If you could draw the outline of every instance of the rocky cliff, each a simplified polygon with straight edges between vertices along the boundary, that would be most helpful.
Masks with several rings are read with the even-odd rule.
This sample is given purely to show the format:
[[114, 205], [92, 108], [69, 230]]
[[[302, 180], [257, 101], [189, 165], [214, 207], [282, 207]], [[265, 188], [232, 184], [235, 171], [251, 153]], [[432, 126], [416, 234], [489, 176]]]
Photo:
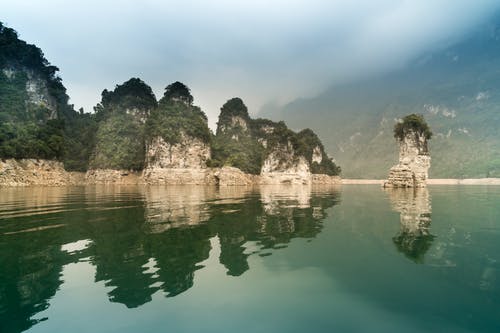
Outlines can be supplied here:
[[273, 148], [267, 156], [263, 163], [261, 170], [261, 182], [268, 184], [309, 184], [311, 181], [311, 174], [309, 164], [304, 156], [298, 156], [290, 141], [285, 145], [278, 145]]
[[69, 172], [65, 170], [62, 163], [57, 161], [30, 159], [21, 159], [19, 160], [11, 159], [0, 160], [0, 186], [28, 186], [32, 185], [49, 186], [82, 185], [85, 183], [84, 173], [78, 172]]
[[269, 184], [280, 184], [284, 183], [297, 184], [309, 184], [312, 180], [312, 174], [325, 174], [331, 176], [336, 175], [341, 171], [326, 154], [318, 137], [310, 130], [306, 130], [296, 133], [292, 131], [282, 122], [275, 122], [265, 119], [251, 119], [246, 106], [240, 98], [233, 98], [226, 102], [221, 109], [216, 135], [213, 141], [213, 156], [210, 164], [217, 166], [232, 166], [240, 169], [249, 174], [259, 175], [260, 183]]
[[193, 105], [193, 100], [189, 88], [179, 82], [175, 82], [166, 87], [164, 95], [160, 101], [158, 107], [153, 111], [146, 124], [147, 131], [145, 165], [143, 176], [145, 182], [149, 184], [214, 184], [215, 180], [207, 168], [207, 161], [211, 158], [210, 139], [210, 131], [208, 127], [207, 117], [199, 107]]
[[101, 101], [95, 108], [98, 127], [95, 139], [95, 146], [90, 161], [90, 169], [94, 175], [103, 170], [142, 170], [144, 166], [145, 154], [145, 122], [151, 112], [157, 105], [156, 99], [150, 87], [138, 78], [133, 78], [120, 85], [117, 85], [113, 91], [103, 90]]
[[[37, 176], [24, 178], [25, 164], [37, 170], [38, 165], [45, 165], [46, 172], [61, 173], [60, 181], [47, 181], [62, 184], [67, 175], [53, 161], [63, 162], [65, 170], [86, 171], [86, 183], [208, 184], [291, 183], [311, 183], [311, 173], [334, 175], [340, 171], [325, 154], [322, 144], [312, 131], [296, 133], [288, 129], [284, 123], [250, 118], [246, 107], [239, 97], [229, 100], [222, 108], [216, 135], [211, 134], [205, 113], [193, 103], [193, 98], [188, 87], [177, 81], [166, 87], [163, 97], [158, 102], [150, 87], [138, 78], [132, 78], [110, 90], [104, 89], [101, 94], [101, 101], [94, 107], [95, 113], [87, 115], [82, 108], [77, 113], [70, 103], [57, 68], [51, 65], [39, 48], [19, 39], [17, 33], [0, 23], [0, 158], [19, 160], [19, 165], [7, 169], [20, 171], [3, 173], [14, 177], [11, 183], [5, 176], [2, 184], [47, 184]], [[34, 163], [24, 163], [26, 159], [41, 161]]]
[[391, 168], [389, 172], [388, 180], [384, 183], [384, 187], [427, 187], [428, 172], [431, 160], [428, 148], [428, 140], [432, 134], [421, 116], [415, 115], [411, 115], [404, 118], [402, 122], [396, 125], [395, 130], [395, 136], [398, 140], [399, 146], [399, 163]]

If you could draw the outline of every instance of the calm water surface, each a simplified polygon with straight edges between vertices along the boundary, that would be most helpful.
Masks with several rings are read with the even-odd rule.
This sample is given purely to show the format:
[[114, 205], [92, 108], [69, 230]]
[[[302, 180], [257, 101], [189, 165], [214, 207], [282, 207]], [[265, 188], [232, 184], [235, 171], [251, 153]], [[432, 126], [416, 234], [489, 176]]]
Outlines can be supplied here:
[[434, 186], [425, 191], [383, 190], [378, 186], [345, 186], [341, 188], [290, 187], [263, 187], [255, 189], [202, 187], [91, 187], [0, 189], [0, 332], [366, 332], [500, 332], [500, 187]]

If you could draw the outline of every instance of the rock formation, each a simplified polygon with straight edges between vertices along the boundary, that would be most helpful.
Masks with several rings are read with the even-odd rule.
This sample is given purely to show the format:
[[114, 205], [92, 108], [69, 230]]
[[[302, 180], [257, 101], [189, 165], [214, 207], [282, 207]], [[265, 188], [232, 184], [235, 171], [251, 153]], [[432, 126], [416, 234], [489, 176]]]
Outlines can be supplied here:
[[19, 160], [11, 159], [0, 160], [0, 186], [27, 186], [32, 185], [51, 186], [74, 185], [82, 185], [85, 181], [83, 173], [77, 172], [69, 172], [65, 170], [62, 163], [57, 161], [30, 159], [23, 159]]
[[147, 134], [145, 164], [143, 175], [144, 181], [149, 184], [214, 184], [215, 180], [207, 168], [207, 161], [211, 158], [210, 139], [210, 133], [206, 116], [199, 107], [192, 105], [193, 98], [185, 85], [179, 82], [175, 82], [167, 87], [158, 107], [147, 121]]
[[429, 129], [422, 116], [416, 115], [409, 115], [402, 120], [404, 121], [395, 125], [395, 135], [399, 144], [399, 163], [390, 169], [388, 179], [383, 186], [388, 187], [406, 188], [411, 187], [427, 187], [428, 171], [431, 160], [428, 149], [428, 141], [432, 134]]
[[285, 145], [278, 145], [273, 148], [264, 161], [261, 170], [261, 183], [268, 184], [307, 184], [311, 183], [311, 173], [309, 165], [305, 157], [297, 154], [290, 142]]
[[[152, 110], [156, 108], [157, 102], [151, 88], [138, 78], [133, 78], [120, 85], [117, 85], [113, 91], [103, 90], [101, 102], [95, 107], [98, 124], [94, 150], [91, 157], [89, 175], [95, 179], [106, 178], [113, 173], [107, 170], [118, 170], [122, 173], [126, 173], [130, 170], [142, 170], [144, 166], [145, 152], [145, 122]], [[98, 173], [103, 173], [102, 178]]]
[[[322, 144], [317, 136], [310, 130], [306, 130], [296, 133], [292, 131], [282, 122], [275, 122], [264, 119], [251, 119], [246, 106], [240, 98], [233, 98], [226, 102], [221, 109], [216, 135], [213, 146], [212, 165], [217, 166], [223, 165], [236, 167], [249, 174], [259, 175], [259, 184], [310, 184], [313, 178], [311, 174], [326, 174], [319, 180], [324, 181], [329, 177], [338, 174], [340, 170], [326, 154]], [[329, 180], [330, 183], [335, 181]]]
[[400, 231], [393, 239], [393, 241], [399, 251], [412, 260], [416, 262], [422, 262], [425, 254], [429, 249], [434, 239], [430, 232], [431, 216], [431, 207], [429, 193], [426, 188], [419, 188], [415, 189], [390, 189], [388, 193], [393, 209], [400, 213]]

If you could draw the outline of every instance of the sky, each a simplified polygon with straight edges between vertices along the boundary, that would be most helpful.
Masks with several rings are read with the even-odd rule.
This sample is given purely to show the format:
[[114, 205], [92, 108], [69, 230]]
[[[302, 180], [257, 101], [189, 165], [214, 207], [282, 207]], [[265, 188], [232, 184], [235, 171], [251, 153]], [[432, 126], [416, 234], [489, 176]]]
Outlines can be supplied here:
[[152, 87], [158, 99], [163, 95], [164, 88], [172, 82], [181, 81], [191, 88], [195, 101], [208, 115], [210, 127], [214, 127], [220, 108], [227, 99], [237, 96], [242, 98], [254, 116], [264, 104], [284, 104], [298, 98], [310, 97], [322, 92], [332, 85], [395, 70], [403, 67], [424, 53], [447, 46], [460, 39], [500, 10], [500, 0], [210, 0], [189, 0], [177, 1], [143, 0], [139, 1], [75, 0], [0, 0], [0, 21], [19, 32], [20, 38], [41, 48], [50, 62], [60, 68], [60, 76], [76, 109], [83, 107], [88, 112], [99, 102], [102, 89], [112, 89], [132, 77], [139, 77]]

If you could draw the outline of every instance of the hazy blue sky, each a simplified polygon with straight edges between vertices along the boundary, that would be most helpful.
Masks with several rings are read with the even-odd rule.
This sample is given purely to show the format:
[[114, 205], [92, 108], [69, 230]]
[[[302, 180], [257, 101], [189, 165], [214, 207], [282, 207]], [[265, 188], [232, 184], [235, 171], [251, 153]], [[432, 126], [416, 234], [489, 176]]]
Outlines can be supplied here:
[[198, 1], [192, 0], [173, 1], [147, 0], [136, 1], [76, 0], [0, 0], [0, 20], [18, 31], [21, 38], [42, 48], [48, 60], [60, 68], [60, 75], [76, 108], [83, 106], [88, 112], [99, 100], [101, 91], [133, 77], [139, 77], [152, 86], [159, 99], [166, 84], [179, 80], [191, 87], [196, 102], [208, 115], [213, 127], [220, 107], [230, 97], [241, 96], [254, 114], [266, 102], [284, 103], [298, 97], [306, 97], [319, 93], [331, 84], [400, 67], [423, 52], [444, 46], [458, 39], [500, 9], [500, 0], [490, 0], [255, 0], [249, 1], [227, 0]]

